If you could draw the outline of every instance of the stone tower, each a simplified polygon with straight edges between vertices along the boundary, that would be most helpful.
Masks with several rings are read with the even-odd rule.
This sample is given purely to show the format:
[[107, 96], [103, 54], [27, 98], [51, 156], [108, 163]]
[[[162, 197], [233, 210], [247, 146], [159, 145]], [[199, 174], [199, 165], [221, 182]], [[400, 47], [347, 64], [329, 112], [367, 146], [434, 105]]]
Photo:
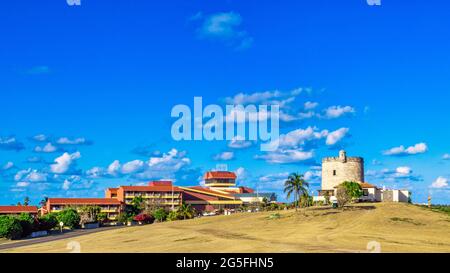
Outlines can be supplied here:
[[345, 150], [341, 150], [338, 157], [331, 157], [323, 158], [322, 163], [322, 190], [333, 190], [337, 186], [346, 181], [360, 182], [364, 182], [364, 159], [360, 157], [347, 157]]

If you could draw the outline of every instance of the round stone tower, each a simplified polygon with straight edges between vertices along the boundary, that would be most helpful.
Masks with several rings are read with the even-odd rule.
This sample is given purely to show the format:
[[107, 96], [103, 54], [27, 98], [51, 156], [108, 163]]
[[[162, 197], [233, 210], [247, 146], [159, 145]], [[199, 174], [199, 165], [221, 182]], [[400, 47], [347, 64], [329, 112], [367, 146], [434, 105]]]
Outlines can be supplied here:
[[331, 157], [323, 158], [322, 163], [322, 190], [333, 190], [337, 186], [346, 181], [360, 182], [364, 182], [364, 159], [361, 157], [347, 157], [345, 150], [341, 150], [338, 157]]

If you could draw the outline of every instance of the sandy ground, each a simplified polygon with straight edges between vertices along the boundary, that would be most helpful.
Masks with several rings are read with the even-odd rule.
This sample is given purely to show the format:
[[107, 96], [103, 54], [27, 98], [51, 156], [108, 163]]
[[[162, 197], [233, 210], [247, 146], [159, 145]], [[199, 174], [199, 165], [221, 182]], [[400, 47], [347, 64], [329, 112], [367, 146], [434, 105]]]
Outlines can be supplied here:
[[250, 213], [204, 218], [185, 221], [171, 222], [108, 231], [47, 243], [38, 244], [25, 247], [7, 250], [7, 252], [69, 252], [67, 245], [79, 244], [81, 252], [93, 252], [97, 253], [124, 252], [215, 252], [255, 252], [259, 253], [270, 252], [292, 252], [296, 253], [309, 252], [368, 252], [378, 249], [382, 252], [450, 252], [450, 217], [445, 214], [430, 211], [412, 205], [380, 203], [360, 205], [348, 208], [344, 211], [327, 208], [311, 208], [298, 211], [280, 211], [281, 218], [271, 219], [272, 212]]

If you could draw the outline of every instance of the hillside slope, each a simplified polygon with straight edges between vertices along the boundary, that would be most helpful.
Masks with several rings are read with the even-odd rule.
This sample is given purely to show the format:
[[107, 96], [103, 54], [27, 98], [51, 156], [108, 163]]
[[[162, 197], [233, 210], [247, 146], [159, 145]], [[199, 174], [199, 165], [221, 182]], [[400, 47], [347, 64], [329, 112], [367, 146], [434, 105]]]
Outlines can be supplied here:
[[412, 205], [380, 203], [382, 204], [365, 204], [348, 208], [344, 211], [325, 208], [311, 208], [298, 211], [281, 211], [279, 219], [270, 219], [271, 212], [248, 214], [238, 214], [230, 216], [221, 216], [184, 221], [172, 222], [107, 231], [75, 238], [25, 247], [11, 250], [13, 252], [67, 252], [67, 244], [72, 241], [80, 242], [81, 252], [277, 252], [368, 252], [368, 242], [376, 242], [380, 244], [382, 252], [450, 252], [450, 217], [444, 214], [433, 212]]

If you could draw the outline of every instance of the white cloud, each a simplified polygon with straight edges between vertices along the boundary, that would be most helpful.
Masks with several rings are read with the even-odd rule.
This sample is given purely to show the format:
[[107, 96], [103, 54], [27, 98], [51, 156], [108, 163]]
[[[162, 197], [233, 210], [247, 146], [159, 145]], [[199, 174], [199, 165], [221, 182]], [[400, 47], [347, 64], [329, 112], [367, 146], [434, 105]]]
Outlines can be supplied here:
[[258, 180], [259, 181], [258, 186], [259, 184], [260, 189], [265, 190], [271, 191], [274, 190], [282, 190], [285, 182], [289, 176], [291, 174], [287, 172], [280, 172], [280, 173], [264, 175], [265, 176], [260, 176]]
[[263, 159], [270, 163], [291, 163], [305, 161], [312, 159], [314, 156], [314, 151], [310, 149], [315, 146], [317, 141], [324, 139], [326, 139], [325, 143], [329, 146], [334, 145], [341, 141], [347, 134], [349, 130], [348, 128], [342, 128], [332, 132], [325, 130], [320, 131], [318, 128], [311, 126], [305, 129], [298, 129], [285, 134], [280, 135], [279, 139], [269, 143], [270, 146], [276, 148], [276, 150], [262, 155], [257, 155], [255, 159]]
[[52, 144], [53, 143], [49, 143], [47, 144], [43, 147], [37, 146], [35, 147], [34, 151], [40, 153], [40, 152], [47, 153], [52, 153], [57, 151], [57, 147]]
[[151, 157], [148, 162], [148, 166], [155, 170], [171, 170], [176, 171], [189, 164], [190, 164], [190, 159], [186, 157], [185, 156], [185, 152], [180, 152], [175, 149], [171, 149], [167, 154], [165, 153], [160, 157]]
[[234, 153], [232, 152], [224, 152], [220, 153], [216, 155], [215, 155], [213, 159], [217, 161], [228, 161], [234, 159]]
[[450, 154], [444, 154], [442, 158], [444, 160], [450, 160]]
[[238, 183], [240, 181], [241, 181], [245, 180], [249, 175], [249, 174], [245, 168], [241, 167], [240, 167], [233, 172], [236, 174]]
[[6, 170], [5, 171], [13, 168], [14, 167], [14, 163], [10, 161], [11, 162], [7, 162], [2, 168], [2, 170]]
[[23, 143], [19, 142], [15, 137], [0, 137], [0, 150], [12, 150], [19, 151], [24, 149], [25, 148]]
[[[242, 23], [242, 17], [238, 13], [232, 12], [223, 12], [209, 15], [204, 19], [203, 24], [198, 30], [201, 37], [225, 41], [227, 45], [233, 46], [237, 49], [243, 49], [247, 48], [251, 46], [254, 39], [248, 35], [245, 31], [239, 29]], [[196, 20], [203, 18], [202, 14], [195, 16]]]
[[280, 135], [278, 142], [274, 141], [270, 144], [277, 146], [281, 148], [297, 148], [303, 145], [310, 141], [317, 140], [324, 138], [329, 134], [328, 130], [324, 130], [320, 131], [315, 127], [309, 127], [305, 129], [298, 129], [285, 134]]
[[109, 165], [107, 169], [107, 173], [114, 176], [117, 175], [121, 167], [120, 161], [116, 160], [114, 161]]
[[144, 162], [140, 160], [136, 160], [125, 163], [124, 165], [123, 165], [121, 170], [122, 174], [128, 174], [137, 172], [141, 170], [144, 166]]
[[339, 142], [346, 136], [349, 131], [349, 128], [341, 128], [337, 130], [328, 134], [326, 141], [326, 144], [330, 146], [333, 145], [334, 145]]
[[91, 178], [101, 178], [104, 174], [104, 170], [102, 168], [98, 167], [94, 167], [86, 171], [86, 175]]
[[320, 103], [315, 102], [311, 102], [309, 101], [304, 104], [304, 109], [307, 110], [311, 110], [316, 108], [319, 104]]
[[312, 159], [314, 156], [314, 152], [312, 151], [303, 151], [295, 149], [279, 149], [279, 150], [275, 152], [271, 152], [263, 155], [258, 155], [254, 157], [257, 159], [263, 159], [267, 161], [268, 163], [279, 164], [295, 163]]
[[313, 181], [318, 179], [321, 178], [322, 174], [320, 170], [310, 170], [306, 172], [305, 171], [304, 178], [305, 180], [309, 182], [309, 181]]
[[29, 173], [25, 179], [26, 181], [33, 182], [46, 182], [47, 180], [47, 176], [49, 176], [45, 173], [41, 173], [36, 170], [33, 170], [33, 171]]
[[325, 114], [324, 112], [323, 118], [331, 119], [335, 119], [340, 117], [346, 114], [350, 113], [354, 113], [356, 112], [354, 108], [350, 106], [332, 106], [324, 110]]
[[406, 166], [401, 166], [403, 167], [398, 167], [396, 170], [397, 174], [402, 175], [408, 175], [412, 173], [412, 169], [411, 168]]
[[40, 134], [35, 136], [32, 138], [36, 141], [43, 142], [47, 141], [48, 137], [47, 136], [43, 134]]
[[57, 140], [57, 144], [66, 145], [78, 145], [87, 144], [87, 140], [84, 138], [80, 138], [70, 139], [66, 137], [62, 137]]
[[380, 170], [370, 170], [365, 173], [369, 177], [375, 178], [381, 180], [383, 180], [383, 182], [393, 182], [403, 180], [417, 181], [421, 181], [422, 180], [421, 176], [416, 175], [414, 174], [412, 169], [408, 166], [401, 166], [392, 170], [387, 168]]
[[234, 136], [231, 141], [228, 143], [228, 147], [230, 148], [237, 149], [242, 149], [247, 148], [253, 145], [251, 141], [247, 141], [242, 137], [238, 136]]
[[16, 186], [22, 188], [27, 187], [31, 184], [28, 182], [18, 182], [16, 185]]
[[439, 177], [432, 183], [431, 188], [440, 189], [449, 187], [448, 186], [448, 179], [445, 178], [441, 176]]
[[426, 143], [419, 143], [417, 144], [406, 148], [402, 145], [398, 147], [395, 147], [383, 152], [384, 155], [393, 156], [401, 156], [421, 154], [425, 153], [428, 151], [428, 147]]
[[67, 180], [64, 180], [62, 187], [62, 189], [67, 191], [68, 190], [70, 189], [71, 183], [70, 181], [66, 179]]
[[77, 152], [70, 154], [66, 152], [61, 156], [57, 158], [54, 160], [55, 164], [50, 165], [51, 170], [53, 173], [62, 174], [66, 173], [70, 168], [74, 161], [80, 158], [81, 156], [80, 152]]

